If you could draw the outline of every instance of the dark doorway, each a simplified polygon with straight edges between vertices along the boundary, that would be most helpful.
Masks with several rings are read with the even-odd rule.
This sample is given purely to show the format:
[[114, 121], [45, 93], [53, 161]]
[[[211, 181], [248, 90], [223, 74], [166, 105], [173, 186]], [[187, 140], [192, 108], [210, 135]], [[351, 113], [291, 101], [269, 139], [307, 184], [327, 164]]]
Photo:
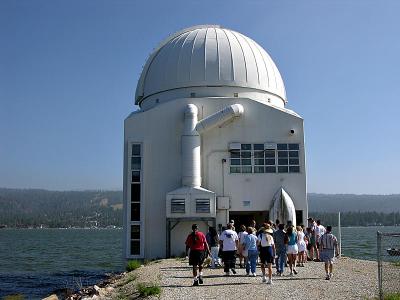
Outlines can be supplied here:
[[235, 224], [235, 228], [237, 232], [238, 231], [241, 225], [250, 226], [252, 220], [255, 220], [257, 225], [255, 227], [260, 228], [265, 221], [268, 220], [269, 216], [269, 211], [243, 211], [237, 212], [232, 210], [229, 214], [229, 220], [234, 220]]

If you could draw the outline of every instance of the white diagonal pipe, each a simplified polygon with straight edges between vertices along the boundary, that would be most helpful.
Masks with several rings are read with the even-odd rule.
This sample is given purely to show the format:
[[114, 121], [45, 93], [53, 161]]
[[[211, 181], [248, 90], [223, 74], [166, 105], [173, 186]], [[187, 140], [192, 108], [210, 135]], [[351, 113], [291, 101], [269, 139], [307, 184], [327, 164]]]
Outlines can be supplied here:
[[219, 111], [205, 118], [197, 123], [196, 128], [197, 132], [201, 134], [202, 133], [212, 128], [219, 126], [233, 118], [241, 116], [244, 112], [244, 107], [240, 104], [235, 104], [226, 107]]
[[219, 126], [233, 118], [241, 116], [243, 114], [244, 110], [243, 106], [239, 104], [230, 105], [219, 111], [207, 117], [199, 122], [197, 121], [198, 109], [194, 104], [188, 104], [185, 109], [184, 116], [184, 126], [182, 138], [182, 186], [197, 187], [201, 186], [201, 167], [200, 144], [200, 134], [212, 128]]

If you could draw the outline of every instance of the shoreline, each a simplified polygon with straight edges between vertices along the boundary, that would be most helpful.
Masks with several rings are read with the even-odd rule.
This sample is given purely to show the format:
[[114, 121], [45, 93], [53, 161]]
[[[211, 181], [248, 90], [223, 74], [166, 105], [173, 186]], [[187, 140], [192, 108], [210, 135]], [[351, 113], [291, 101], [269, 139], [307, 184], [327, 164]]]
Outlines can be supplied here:
[[[117, 274], [99, 284], [85, 288], [70, 296], [68, 300], [83, 299], [142, 299], [143, 297], [138, 291], [138, 285], [157, 286], [161, 288], [161, 295], [146, 297], [147, 299], [238, 299], [251, 296], [255, 299], [305, 299], [341, 299], [345, 300], [358, 299], [375, 299], [378, 293], [377, 268], [377, 262], [346, 257], [342, 257], [334, 263], [334, 278], [329, 281], [324, 280], [324, 264], [320, 262], [308, 262], [304, 268], [298, 268], [299, 274], [293, 277], [286, 276], [282, 277], [273, 277], [274, 285], [261, 284], [261, 276], [253, 277], [246, 277], [244, 269], [237, 269], [238, 274], [230, 277], [223, 277], [223, 269], [204, 269], [204, 285], [197, 287], [192, 287], [192, 280], [191, 269], [188, 265], [188, 261], [181, 258], [164, 259], [151, 262], [133, 271]], [[385, 285], [393, 287], [395, 292], [399, 292], [398, 275], [391, 278], [395, 281], [388, 281]], [[399, 275], [400, 267], [385, 262], [386, 267], [395, 273]], [[45, 300], [54, 300], [59, 298], [52, 297]], [[257, 265], [257, 273], [260, 274], [260, 269]]]

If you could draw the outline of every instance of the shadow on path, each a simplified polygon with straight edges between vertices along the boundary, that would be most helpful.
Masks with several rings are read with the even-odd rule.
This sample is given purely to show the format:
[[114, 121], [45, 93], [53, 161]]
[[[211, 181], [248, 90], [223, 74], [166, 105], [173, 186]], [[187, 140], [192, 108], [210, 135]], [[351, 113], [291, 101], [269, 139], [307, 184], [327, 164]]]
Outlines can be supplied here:
[[[213, 284], [204, 284], [197, 286], [200, 287], [207, 287], [224, 286], [232, 286], [232, 283], [217, 283]], [[185, 287], [189, 288], [193, 288], [193, 286], [191, 285], [161, 285], [161, 287], [166, 288], [181, 288]], [[236, 285], [247, 285], [254, 284], [249, 282], [247, 283], [233, 283]], [[195, 286], [194, 288], [196, 288]]]

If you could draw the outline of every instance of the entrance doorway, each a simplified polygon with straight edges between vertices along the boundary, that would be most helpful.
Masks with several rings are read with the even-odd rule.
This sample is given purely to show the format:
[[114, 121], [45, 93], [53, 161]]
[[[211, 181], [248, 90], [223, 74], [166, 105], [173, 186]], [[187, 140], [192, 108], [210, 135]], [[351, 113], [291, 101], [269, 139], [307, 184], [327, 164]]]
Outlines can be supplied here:
[[241, 225], [250, 226], [252, 220], [255, 220], [258, 228], [260, 228], [265, 221], [269, 219], [269, 211], [230, 211], [229, 214], [229, 220], [234, 220], [235, 224], [235, 228], [237, 232], [238, 231]]

